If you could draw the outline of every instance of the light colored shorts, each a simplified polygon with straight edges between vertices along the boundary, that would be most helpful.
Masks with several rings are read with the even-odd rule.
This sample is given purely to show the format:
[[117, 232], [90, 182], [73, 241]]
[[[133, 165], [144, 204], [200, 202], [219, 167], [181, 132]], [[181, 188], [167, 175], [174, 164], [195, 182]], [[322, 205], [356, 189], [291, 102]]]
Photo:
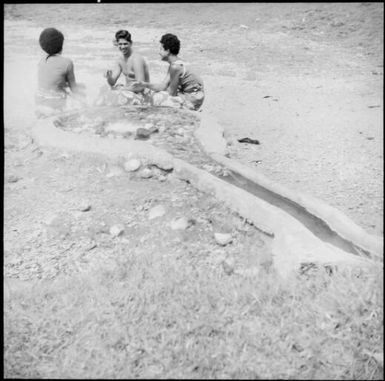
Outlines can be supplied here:
[[204, 92], [201, 90], [196, 92], [188, 93], [180, 93], [182, 92], [177, 93], [177, 96], [172, 96], [166, 91], [157, 92], [153, 93], [152, 97], [153, 101], [153, 105], [158, 106], [166, 106], [180, 108], [185, 108], [191, 110], [195, 110], [195, 111], [199, 109], [203, 103], [205, 97]]
[[35, 113], [38, 118], [47, 117], [56, 113], [60, 112], [64, 110], [66, 105], [67, 95], [65, 92], [59, 92], [42, 90], [38, 90], [35, 95], [35, 104], [36, 106]]
[[126, 89], [123, 85], [118, 85], [112, 88], [108, 86], [103, 86], [100, 90], [99, 95], [95, 103], [98, 107], [103, 105], [108, 106], [138, 105], [148, 105], [152, 104], [152, 99], [150, 90], [146, 89], [140, 93], [135, 93]]

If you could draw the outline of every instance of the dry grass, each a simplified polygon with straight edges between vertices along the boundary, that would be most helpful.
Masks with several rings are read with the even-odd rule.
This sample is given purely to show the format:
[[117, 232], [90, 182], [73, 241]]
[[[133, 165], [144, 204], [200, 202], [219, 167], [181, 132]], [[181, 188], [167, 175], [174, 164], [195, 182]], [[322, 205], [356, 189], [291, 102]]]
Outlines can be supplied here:
[[137, 251], [117, 254], [116, 263], [96, 270], [89, 274], [85, 273], [13, 290], [10, 298], [5, 300], [4, 321], [5, 377], [38, 378], [276, 378], [294, 379], [383, 379], [383, 369], [375, 355], [383, 351], [383, 281], [382, 268], [375, 274], [356, 274], [335, 272], [332, 276], [321, 270], [294, 277], [285, 283], [280, 282], [273, 273], [261, 275], [257, 278], [245, 278], [237, 275], [227, 276], [220, 267], [208, 266], [192, 257], [157, 256], [157, 254]]

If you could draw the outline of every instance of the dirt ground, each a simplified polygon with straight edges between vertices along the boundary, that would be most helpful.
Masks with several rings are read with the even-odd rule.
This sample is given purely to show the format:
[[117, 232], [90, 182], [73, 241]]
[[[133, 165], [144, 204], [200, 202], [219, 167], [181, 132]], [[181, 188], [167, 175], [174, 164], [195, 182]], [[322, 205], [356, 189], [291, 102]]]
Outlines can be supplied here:
[[[38, 36], [47, 19], [64, 32], [66, 39], [64, 54], [74, 59], [77, 78], [87, 85], [90, 100], [103, 83], [102, 71], [116, 54], [111, 42], [114, 32], [121, 27], [131, 30], [135, 47], [148, 58], [153, 79], [161, 79], [166, 69], [157, 56], [159, 36], [167, 32], [175, 32], [182, 41], [181, 56], [198, 67], [205, 81], [207, 96], [205, 103], [206, 111], [214, 113], [225, 127], [232, 157], [250, 165], [280, 183], [313, 195], [338, 208], [369, 232], [378, 235], [383, 235], [383, 128], [382, 124], [383, 102], [383, 3], [317, 4], [216, 4], [83, 4], [10, 5], [5, 8], [5, 122], [9, 130], [30, 124], [32, 103], [31, 91], [35, 85], [35, 67], [40, 55]], [[237, 143], [236, 139], [247, 135], [262, 142], [259, 146]], [[30, 65], [25, 65], [26, 56]]]

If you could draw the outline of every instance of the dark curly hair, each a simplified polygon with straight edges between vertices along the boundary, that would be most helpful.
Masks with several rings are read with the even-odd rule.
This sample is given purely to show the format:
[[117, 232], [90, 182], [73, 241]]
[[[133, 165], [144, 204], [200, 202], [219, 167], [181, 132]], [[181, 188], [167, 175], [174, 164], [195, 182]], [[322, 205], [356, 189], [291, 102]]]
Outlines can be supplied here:
[[131, 34], [126, 30], [120, 30], [116, 32], [115, 37], [116, 41], [118, 41], [120, 39], [124, 39], [131, 43], [132, 43], [131, 36]]
[[47, 58], [58, 53], [62, 51], [64, 39], [64, 35], [60, 31], [55, 28], [45, 28], [41, 33], [39, 39], [39, 43], [42, 49], [49, 55]]
[[161, 38], [160, 42], [165, 50], [169, 50], [171, 54], [175, 55], [179, 55], [178, 54], [180, 50], [180, 41], [177, 36], [173, 34], [168, 33], [164, 35]]

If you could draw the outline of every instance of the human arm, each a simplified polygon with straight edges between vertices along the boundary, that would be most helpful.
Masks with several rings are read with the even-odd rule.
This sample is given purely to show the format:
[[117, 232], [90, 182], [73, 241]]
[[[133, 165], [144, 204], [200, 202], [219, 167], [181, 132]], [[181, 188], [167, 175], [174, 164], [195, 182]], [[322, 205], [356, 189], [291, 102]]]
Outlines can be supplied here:
[[107, 70], [104, 72], [104, 76], [107, 80], [107, 82], [111, 87], [115, 85], [122, 71], [121, 65], [117, 62], [115, 62], [115, 64], [112, 70], [111, 69]]
[[169, 73], [170, 75], [170, 79], [168, 89], [168, 93], [172, 96], [176, 96], [179, 83], [179, 79], [181, 75], [183, 70], [181, 66], [179, 65], [172, 65], [171, 64]]
[[74, 65], [72, 61], [70, 61], [67, 68], [66, 79], [67, 84], [71, 91], [73, 96], [80, 100], [85, 98], [85, 85], [80, 83], [77, 83], [75, 78], [74, 69]]
[[135, 80], [140, 82], [144, 82], [146, 78], [145, 73], [145, 61], [143, 57], [136, 55], [133, 57], [132, 68], [135, 75]]
[[72, 61], [69, 61], [67, 68], [66, 75], [66, 82], [73, 93], [74, 91], [75, 93], [77, 86], [74, 71], [74, 65]]
[[147, 88], [156, 92], [163, 91], [167, 89], [169, 85], [170, 81], [170, 73], [168, 72], [165, 78], [161, 83], [155, 84], [149, 82], [139, 81], [135, 82], [132, 86], [135, 91], [140, 91], [146, 88]]

